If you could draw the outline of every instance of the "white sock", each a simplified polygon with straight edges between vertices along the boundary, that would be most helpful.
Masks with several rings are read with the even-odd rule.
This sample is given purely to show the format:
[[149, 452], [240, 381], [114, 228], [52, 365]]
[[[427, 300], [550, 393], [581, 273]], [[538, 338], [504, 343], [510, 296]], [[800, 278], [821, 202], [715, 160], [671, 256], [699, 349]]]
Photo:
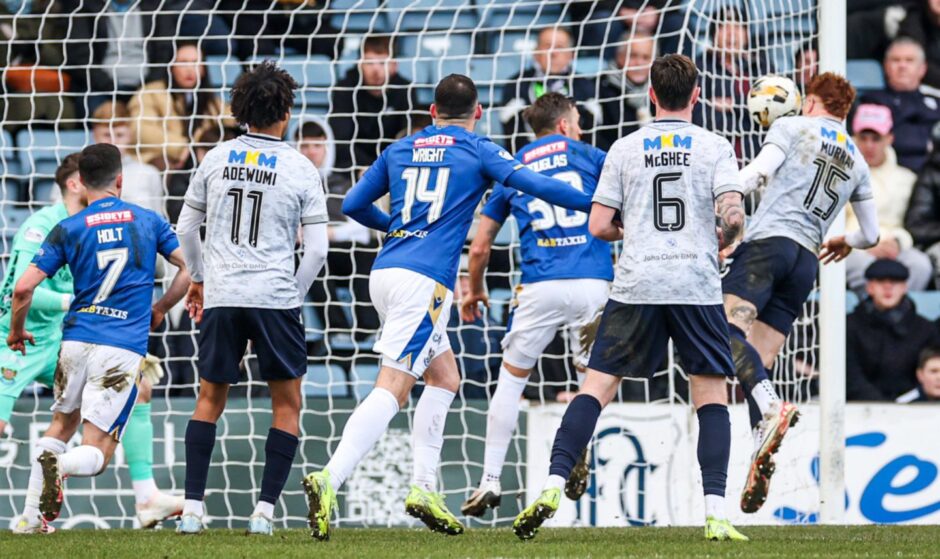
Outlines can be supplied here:
[[512, 375], [505, 367], [501, 367], [495, 391], [489, 405], [487, 417], [487, 428], [485, 440], [484, 467], [484, 479], [488, 481], [499, 481], [505, 459], [512, 436], [517, 426], [520, 406], [520, 400], [529, 378], [522, 378]]
[[544, 486], [543, 490], [553, 489], [557, 489], [561, 490], [565, 487], [567, 480], [559, 475], [551, 474], [548, 478]]
[[80, 445], [59, 456], [59, 468], [62, 475], [81, 477], [95, 476], [99, 473], [104, 465], [105, 459], [102, 451], [96, 447], [88, 445]]
[[780, 400], [772, 384], [769, 380], [765, 379], [755, 385], [750, 394], [758, 406], [762, 414], [767, 413], [773, 403]]
[[274, 512], [275, 505], [264, 501], [258, 501], [253, 512], [253, 515], [257, 514], [261, 514], [269, 520], [273, 520]]
[[137, 505], [142, 505], [148, 502], [154, 493], [158, 491], [157, 487], [154, 480], [151, 478], [146, 480], [142, 480], [132, 481], [132, 484], [135, 495], [135, 501]]
[[37, 459], [41, 453], [47, 450], [60, 455], [66, 451], [67, 447], [66, 443], [57, 439], [43, 436], [37, 442], [33, 454], [29, 480], [23, 513], [28, 519], [33, 519], [40, 514], [38, 507], [43, 484], [42, 468]]
[[413, 483], [427, 491], [434, 491], [437, 486], [437, 476], [441, 450], [443, 445], [444, 427], [448, 411], [457, 393], [438, 387], [426, 386], [416, 405], [413, 421]]
[[365, 455], [385, 432], [390, 421], [399, 411], [398, 401], [392, 393], [382, 388], [374, 388], [355, 410], [346, 423], [340, 443], [325, 468], [330, 474], [332, 487], [335, 491], [339, 489]]
[[720, 520], [726, 518], [725, 497], [712, 494], [704, 495], [705, 499], [706, 517], [710, 516]]
[[186, 499], [184, 503], [183, 515], [192, 514], [197, 516], [201, 518], [205, 516], [205, 507], [204, 502], [200, 500], [196, 500]]

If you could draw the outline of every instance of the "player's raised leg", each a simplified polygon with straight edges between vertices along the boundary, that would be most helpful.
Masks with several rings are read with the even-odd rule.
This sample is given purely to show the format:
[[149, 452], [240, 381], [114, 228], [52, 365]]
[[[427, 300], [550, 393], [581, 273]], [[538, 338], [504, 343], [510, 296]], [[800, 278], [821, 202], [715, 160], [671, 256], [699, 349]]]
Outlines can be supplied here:
[[330, 537], [330, 522], [336, 506], [336, 493], [362, 459], [386, 431], [389, 423], [405, 402], [417, 379], [413, 376], [388, 366], [382, 366], [373, 389], [354, 411], [347, 421], [339, 444], [324, 470], [308, 474], [303, 481], [308, 500], [309, 512], [308, 516], [313, 538], [327, 541]]

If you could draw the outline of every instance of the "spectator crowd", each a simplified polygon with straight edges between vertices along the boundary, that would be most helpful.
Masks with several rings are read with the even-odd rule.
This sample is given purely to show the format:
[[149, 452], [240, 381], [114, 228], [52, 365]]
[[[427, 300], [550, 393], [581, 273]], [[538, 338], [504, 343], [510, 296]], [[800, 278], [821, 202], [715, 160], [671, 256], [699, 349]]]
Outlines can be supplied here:
[[[287, 138], [317, 167], [327, 191], [331, 250], [323, 278], [308, 294], [322, 335], [309, 338], [312, 353], [363, 354], [379, 325], [368, 294], [368, 274], [381, 242], [378, 234], [346, 219], [339, 208], [348, 189], [390, 143], [430, 123], [423, 77], [399, 59], [407, 41], [426, 32], [342, 33], [328, 2], [233, 0], [4, 0], [0, 2], [0, 59], [5, 64], [2, 127], [14, 137], [21, 130], [87, 128], [93, 141], [119, 144], [125, 160], [125, 198], [176, 220], [192, 172], [210, 148], [241, 133], [230, 118], [224, 88], [211, 77], [219, 55], [236, 69], [266, 57], [297, 56], [326, 57], [338, 71], [324, 98], [326, 106], [303, 107]], [[940, 288], [940, 156], [940, 48], [940, 0], [900, 1], [849, 0], [847, 57], [880, 61], [884, 87], [862, 89], [849, 122], [856, 146], [870, 166], [882, 235], [877, 247], [853, 253], [847, 263], [847, 283], [861, 300], [848, 318], [849, 398], [911, 401], [940, 398], [940, 349], [940, 330], [921, 315], [911, 295]], [[527, 29], [521, 64], [510, 72], [486, 40], [500, 30], [451, 29], [443, 35], [470, 37], [473, 59], [493, 56], [493, 81], [484, 133], [502, 140], [507, 149], [518, 150], [534, 137], [521, 112], [545, 92], [560, 92], [577, 100], [585, 140], [604, 149], [655, 117], [647, 96], [649, 67], [656, 54], [678, 50], [685, 9], [665, 0], [569, 1], [563, 11], [569, 22]], [[762, 135], [745, 108], [751, 81], [767, 73], [786, 73], [802, 86], [818, 72], [819, 54], [816, 42], [798, 40], [787, 48], [785, 60], [764, 55], [773, 36], [761, 36], [745, 8], [724, 7], [700, 21], [702, 40], [682, 43], [702, 71], [702, 100], [694, 114], [695, 122], [730, 138], [742, 163], [758, 152]], [[453, 330], [454, 346], [462, 349], [462, 367], [480, 396], [498, 368], [498, 340], [508, 309], [497, 310], [483, 323]], [[192, 325], [181, 315], [173, 319], [166, 336], [156, 337], [154, 351], [173, 357], [168, 366], [181, 382], [191, 382]], [[492, 290], [509, 289], [515, 255], [511, 246], [495, 250], [487, 286]], [[558, 381], [556, 392], [532, 395], [551, 398], [566, 392], [572, 369], [563, 358], [543, 362], [542, 374]], [[46, 203], [31, 189], [20, 190], [18, 203]], [[584, 59], [596, 62], [589, 73], [578, 68]]]

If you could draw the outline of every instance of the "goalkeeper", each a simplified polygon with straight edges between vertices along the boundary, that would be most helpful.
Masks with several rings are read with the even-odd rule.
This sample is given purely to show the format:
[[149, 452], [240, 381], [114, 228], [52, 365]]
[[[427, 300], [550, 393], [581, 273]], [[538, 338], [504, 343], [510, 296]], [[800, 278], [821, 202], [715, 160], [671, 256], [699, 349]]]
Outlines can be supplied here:
[[[27, 317], [26, 329], [35, 335], [36, 343], [25, 356], [0, 343], [0, 434], [10, 419], [15, 401], [27, 386], [34, 381], [52, 387], [62, 335], [62, 323], [72, 298], [73, 288], [71, 271], [65, 267], [35, 290], [32, 306]], [[183, 498], [170, 496], [158, 491], [152, 476], [153, 448], [153, 433], [150, 398], [152, 384], [163, 375], [158, 361], [149, 356], [143, 363], [139, 395], [126, 429], [123, 444], [135, 494], [137, 514], [141, 527], [150, 528], [165, 518], [179, 514], [183, 504]], [[61, 202], [38, 211], [25, 221], [14, 238], [10, 259], [0, 292], [0, 334], [4, 340], [9, 333], [13, 286], [27, 268], [47, 235], [59, 221], [82, 210], [86, 206], [84, 188], [78, 177], [78, 153], [66, 157], [56, 171], [55, 177], [63, 195]], [[37, 508], [28, 505], [13, 527], [16, 534], [47, 533], [53, 530], [42, 519]], [[44, 437], [39, 444], [62, 445], [51, 450], [57, 453], [65, 452], [65, 443]]]

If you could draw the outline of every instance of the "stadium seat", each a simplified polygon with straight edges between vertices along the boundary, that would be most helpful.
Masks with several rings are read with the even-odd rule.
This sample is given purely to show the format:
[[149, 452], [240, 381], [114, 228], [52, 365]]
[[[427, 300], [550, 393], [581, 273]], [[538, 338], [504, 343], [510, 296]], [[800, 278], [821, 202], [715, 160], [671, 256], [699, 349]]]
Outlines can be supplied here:
[[570, 18], [562, 3], [518, 3], [506, 0], [478, 2], [478, 8], [482, 25], [486, 28], [509, 29], [521, 29], [540, 28], [554, 25], [570, 23]]
[[[332, 62], [328, 57], [316, 55], [312, 56], [300, 55], [286, 56], [281, 59], [277, 60], [278, 65], [288, 72], [300, 85], [299, 94], [295, 100], [295, 106], [311, 106], [329, 107], [329, 89], [335, 83], [333, 71], [331, 66]], [[263, 59], [257, 58], [252, 63], [258, 63]]]
[[846, 76], [851, 83], [859, 90], [866, 91], [879, 90], [884, 89], [885, 84], [882, 65], [877, 60], [869, 59], [857, 59], [855, 60], [848, 60], [846, 64]]
[[14, 140], [11, 134], [4, 129], [0, 131], [0, 172], [2, 172], [0, 180], [0, 188], [2, 188], [2, 192], [0, 192], [0, 199], [8, 200], [12, 200], [16, 199], [19, 186], [19, 181], [22, 177], [22, 173], [16, 151], [14, 148]]
[[940, 318], [940, 292], [934, 291], [925, 291], [921, 292], [911, 292], [907, 295], [914, 301], [918, 314], [931, 321], [934, 321]]
[[574, 75], [585, 76], [593, 79], [604, 70], [606, 63], [600, 57], [594, 56], [586, 57], [576, 58], [573, 64]]
[[352, 390], [352, 395], [356, 400], [361, 401], [371, 392], [378, 376], [379, 368], [379, 364], [366, 364], [362, 365], [353, 365], [350, 371], [349, 380]]
[[29, 195], [31, 200], [44, 201], [48, 200], [57, 166], [69, 154], [80, 150], [91, 143], [90, 133], [83, 130], [34, 130], [24, 129], [17, 134], [16, 143], [19, 150], [19, 157], [21, 172], [24, 177], [24, 182], [30, 189]]
[[537, 31], [534, 29], [528, 32], [522, 31], [500, 31], [491, 35], [489, 41], [489, 52], [494, 53], [498, 59], [510, 53], [516, 53], [528, 55], [535, 49], [537, 42]]
[[307, 373], [303, 381], [303, 392], [306, 396], [313, 397], [342, 398], [349, 397], [349, 384], [345, 371], [339, 366], [332, 364], [308, 364]]
[[206, 60], [207, 72], [209, 80], [213, 88], [220, 89], [222, 98], [226, 102], [230, 101], [231, 89], [239, 75], [244, 71], [241, 63], [238, 59], [231, 56], [209, 56]]
[[389, 13], [391, 31], [451, 30], [472, 29], [477, 28], [479, 21], [476, 10], [464, 0], [387, 0], [384, 5]]
[[336, 29], [358, 32], [388, 32], [389, 26], [385, 11], [379, 11], [380, 0], [332, 0], [329, 4], [330, 10], [335, 10], [339, 12], [331, 16], [331, 24]]
[[493, 289], [489, 295], [490, 304], [489, 313], [489, 320], [491, 324], [505, 325], [508, 318], [507, 310], [509, 302], [513, 299], [512, 289]]
[[489, 137], [494, 141], [501, 144], [500, 137], [502, 134], [502, 125], [499, 119], [499, 108], [490, 108], [483, 111], [482, 117], [477, 126], [476, 131], [479, 135]]

